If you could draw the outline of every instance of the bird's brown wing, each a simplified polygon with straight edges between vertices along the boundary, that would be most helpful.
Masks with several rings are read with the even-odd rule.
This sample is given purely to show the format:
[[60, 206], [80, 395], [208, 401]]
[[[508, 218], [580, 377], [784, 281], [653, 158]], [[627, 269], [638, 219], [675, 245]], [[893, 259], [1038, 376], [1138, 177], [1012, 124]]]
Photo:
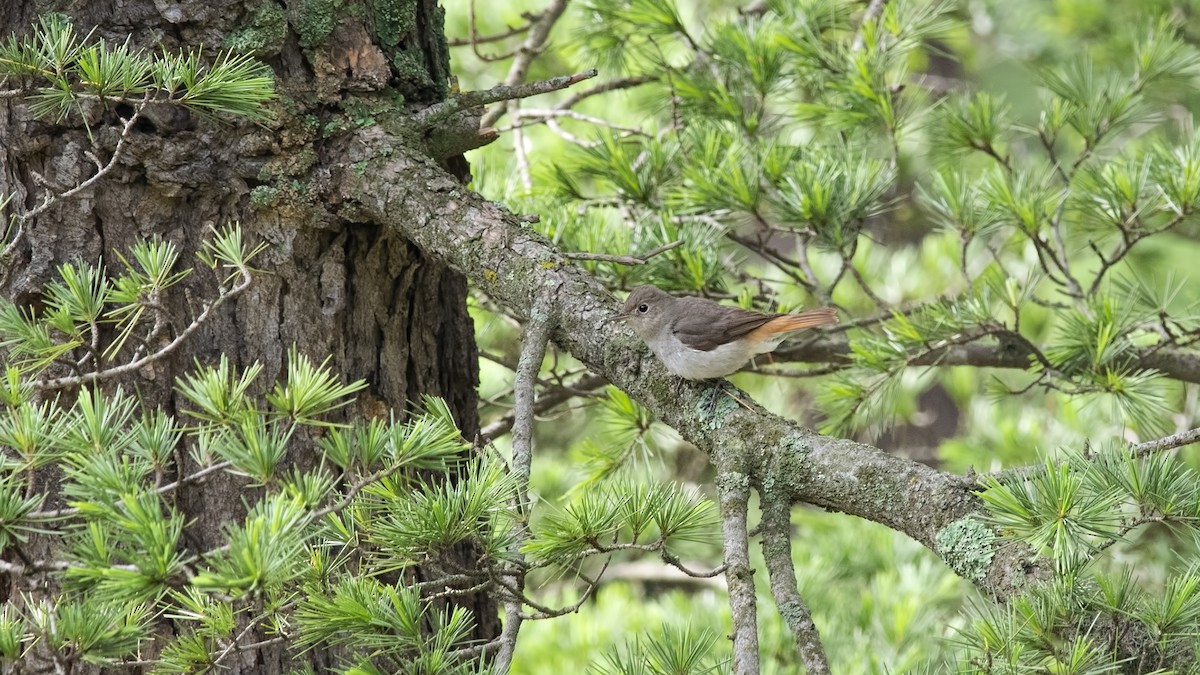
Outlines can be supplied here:
[[681, 306], [685, 303], [688, 310], [675, 321], [671, 328], [675, 336], [687, 347], [702, 351], [710, 351], [729, 341], [739, 338], [755, 330], [778, 315], [753, 312], [734, 307], [723, 306], [701, 298], [680, 298]]

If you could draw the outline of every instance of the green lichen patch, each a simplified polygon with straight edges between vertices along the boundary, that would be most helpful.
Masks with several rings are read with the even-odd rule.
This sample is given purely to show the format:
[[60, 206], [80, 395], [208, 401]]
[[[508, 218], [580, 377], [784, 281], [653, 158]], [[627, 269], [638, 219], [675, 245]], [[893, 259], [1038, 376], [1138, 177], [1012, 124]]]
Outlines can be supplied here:
[[424, 100], [423, 95], [428, 96], [427, 92], [438, 89], [430, 75], [427, 65], [423, 56], [417, 52], [403, 51], [398, 51], [393, 54], [391, 59], [394, 70], [394, 75], [401, 91], [409, 98], [417, 100]]
[[719, 473], [716, 478], [718, 493], [743, 493], [749, 490], [750, 484], [749, 478], [745, 473], [731, 471]]
[[295, 24], [301, 46], [309, 49], [323, 43], [336, 27], [340, 0], [304, 0], [300, 5], [298, 20]]
[[952, 570], [965, 579], [973, 581], [981, 581], [986, 575], [995, 555], [996, 536], [992, 530], [974, 516], [967, 516], [949, 524], [936, 534], [935, 543], [938, 553]]
[[739, 405], [723, 387], [710, 388], [700, 397], [700, 401], [696, 407], [696, 417], [710, 429], [715, 429], [721, 426], [722, 420], [729, 414], [735, 411]]
[[253, 188], [250, 193], [249, 197], [252, 207], [257, 208], [265, 208], [272, 205], [279, 198], [279, 189], [273, 186], [260, 185]]
[[306, 175], [317, 162], [315, 151], [311, 146], [305, 146], [293, 153], [280, 153], [265, 163], [259, 170], [258, 179], [264, 182], [272, 181], [279, 178]]
[[417, 19], [417, 5], [416, 0], [372, 0], [371, 4], [375, 37], [382, 46], [393, 47], [398, 45], [403, 38], [416, 29]]
[[260, 58], [277, 54], [285, 42], [288, 32], [287, 16], [283, 8], [274, 0], [263, 0], [254, 12], [248, 25], [239, 28], [229, 33], [224, 42], [225, 47], [241, 53], [252, 54]]

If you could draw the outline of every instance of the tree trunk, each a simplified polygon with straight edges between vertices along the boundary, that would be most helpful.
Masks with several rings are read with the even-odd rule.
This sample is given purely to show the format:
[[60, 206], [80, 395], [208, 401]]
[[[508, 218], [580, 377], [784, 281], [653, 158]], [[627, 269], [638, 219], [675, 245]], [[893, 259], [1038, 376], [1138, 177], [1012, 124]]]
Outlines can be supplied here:
[[[253, 286], [194, 334], [179, 351], [120, 384], [172, 412], [179, 406], [174, 379], [198, 361], [210, 364], [223, 353], [237, 366], [263, 363], [262, 385], [283, 376], [287, 350], [294, 343], [318, 363], [328, 355], [331, 367], [347, 381], [362, 378], [371, 385], [354, 414], [379, 414], [428, 394], [445, 397], [467, 439], [478, 430], [476, 407], [477, 362], [464, 278], [402, 238], [369, 222], [351, 222], [320, 201], [302, 180], [342, 161], [332, 142], [339, 130], [374, 124], [375, 120], [444, 99], [450, 88], [441, 10], [433, 0], [340, 1], [126, 0], [122, 2], [10, 0], [0, 4], [0, 32], [25, 34], [41, 14], [54, 11], [69, 15], [81, 35], [96, 27], [97, 36], [152, 51], [202, 48], [207, 57], [229, 48], [254, 54], [274, 68], [279, 95], [275, 122], [262, 126], [205, 122], [177, 109], [157, 109], [139, 127], [120, 166], [91, 191], [58, 204], [31, 223], [17, 252], [0, 267], [2, 291], [20, 306], [35, 302], [58, 264], [81, 259], [119, 266], [116, 256], [140, 238], [159, 237], [177, 243], [187, 266], [211, 227], [239, 220], [248, 238], [270, 246], [252, 265], [260, 271]], [[55, 189], [71, 188], [95, 172], [87, 129], [73, 120], [57, 124], [33, 120], [25, 101], [5, 98], [0, 123], [0, 194], [15, 190], [27, 209], [39, 201], [46, 183]], [[220, 540], [221, 526], [244, 515], [245, 482], [224, 474], [175, 496], [190, 522], [185, 540], [193, 550], [205, 550]], [[217, 278], [200, 267], [166, 298], [176, 331], [187, 324], [213, 296]], [[308, 654], [295, 661], [286, 645], [227, 663], [234, 672], [277, 673], [309, 660], [321, 671], [321, 657]], [[465, 602], [475, 615], [477, 638], [493, 638], [499, 630], [495, 601], [482, 595]], [[94, 124], [102, 154], [111, 152], [116, 109]], [[9, 600], [19, 589], [0, 582], [0, 599]], [[425, 190], [420, 184], [396, 186], [404, 190]]]

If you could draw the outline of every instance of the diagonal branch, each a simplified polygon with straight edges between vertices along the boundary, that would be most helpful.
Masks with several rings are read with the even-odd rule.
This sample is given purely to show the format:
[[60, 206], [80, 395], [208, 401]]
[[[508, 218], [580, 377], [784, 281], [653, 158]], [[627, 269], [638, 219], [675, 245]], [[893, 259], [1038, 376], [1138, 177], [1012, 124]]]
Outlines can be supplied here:
[[120, 135], [107, 163], [101, 164], [94, 154], [88, 153], [97, 166], [97, 172], [87, 179], [58, 195], [47, 192], [40, 203], [28, 212], [20, 214], [14, 219], [17, 228], [0, 254], [0, 260], [8, 260], [22, 240], [25, 232], [25, 225], [48, 209], [57, 202], [72, 198], [78, 194], [93, 187], [115, 167], [127, 149], [135, 124], [139, 121], [151, 97], [152, 92], [148, 90], [129, 118], [123, 119]]
[[[672, 379], [637, 338], [606, 323], [618, 304], [598, 280], [570, 262], [545, 238], [498, 205], [469, 192], [427, 158], [385, 135], [365, 129], [349, 141], [340, 170], [330, 177], [329, 203], [342, 203], [343, 214], [396, 231], [461, 272], [515, 316], [529, 317], [540, 288], [553, 283], [558, 290], [552, 313], [552, 338], [559, 346], [627, 392], [708, 455], [716, 466], [738, 466], [731, 458], [741, 458], [752, 485], [770, 475], [787, 499], [863, 517], [904, 533], [928, 547], [990, 596], [1006, 597], [1050, 573], [1027, 547], [978, 536], [983, 508], [974, 478], [952, 475], [854, 441], [823, 436], [753, 405], [713, 406], [714, 385]], [[427, 188], [418, 194], [402, 186], [415, 182]], [[987, 539], [985, 546], [968, 545], [973, 541]]]
[[[551, 31], [567, 8], [568, 0], [550, 0], [549, 5], [531, 25], [526, 37], [518, 49], [505, 80], [505, 85], [514, 86], [523, 82], [534, 59], [541, 53], [547, 42]], [[480, 128], [492, 127], [510, 107], [503, 105], [487, 112], [481, 120]]]
[[685, 242], [681, 239], [660, 246], [640, 256], [634, 256], [601, 254], [586, 252], [567, 252], [563, 254], [568, 258], [574, 260], [582, 260], [608, 262], [633, 266], [645, 265], [651, 258], [681, 246]]
[[[556, 387], [537, 397], [533, 411], [535, 415], [542, 414], [578, 396], [585, 396], [589, 392], [602, 388], [608, 384], [608, 380], [601, 376], [589, 373], [572, 382], [567, 386]], [[512, 429], [515, 419], [515, 412], [491, 423], [481, 429], [480, 434], [481, 443], [489, 443], [500, 437]]]
[[449, 39], [447, 42], [450, 47], [476, 46], [480, 44], [499, 42], [509, 38], [525, 33], [530, 29], [532, 22], [538, 19], [538, 15], [527, 15], [523, 16], [528, 23], [514, 27], [510, 27], [506, 30], [498, 33], [487, 35], [480, 35], [477, 31], [473, 31], [471, 36], [467, 38], [457, 38]]
[[763, 490], [762, 505], [761, 541], [765, 563], [768, 571], [771, 591], [779, 612], [793, 635], [807, 675], [829, 675], [830, 670], [817, 627], [814, 622], [809, 608], [798, 589], [792, 557], [791, 506], [770, 490]]
[[424, 127], [429, 127], [461, 110], [491, 103], [525, 98], [563, 89], [582, 81], [596, 77], [598, 72], [595, 68], [572, 75], [565, 75], [530, 83], [513, 85], [503, 84], [484, 90], [465, 92], [439, 103], [423, 109], [414, 116], [415, 124]]
[[562, 110], [570, 109], [585, 99], [608, 92], [633, 88], [652, 82], [657, 82], [659, 78], [649, 75], [637, 75], [604, 82], [588, 89], [576, 92], [555, 106], [555, 109]]
[[40, 391], [55, 390], [108, 380], [129, 373], [138, 371], [150, 364], [167, 356], [177, 349], [194, 333], [211, 319], [219, 308], [242, 293], [252, 285], [253, 279], [250, 268], [245, 265], [238, 267], [236, 274], [241, 277], [236, 285], [218, 296], [216, 300], [206, 304], [200, 313], [177, 335], [167, 344], [155, 351], [125, 364], [102, 370], [92, 371], [76, 376], [67, 376], [50, 379], [35, 380], [31, 382], [31, 386]]
[[[1032, 358], [1039, 356], [1029, 345], [1015, 340], [1004, 339], [994, 345], [976, 342], [946, 346], [927, 350], [910, 361], [909, 365], [967, 366], [1012, 369], [1028, 369]], [[1200, 384], [1200, 354], [1184, 349], [1167, 347], [1159, 348], [1151, 347], [1130, 353], [1130, 365], [1145, 370], [1155, 370], [1177, 381]], [[772, 361], [829, 364], [847, 364], [851, 353], [849, 343], [843, 339], [824, 338], [784, 346], [772, 353]]]

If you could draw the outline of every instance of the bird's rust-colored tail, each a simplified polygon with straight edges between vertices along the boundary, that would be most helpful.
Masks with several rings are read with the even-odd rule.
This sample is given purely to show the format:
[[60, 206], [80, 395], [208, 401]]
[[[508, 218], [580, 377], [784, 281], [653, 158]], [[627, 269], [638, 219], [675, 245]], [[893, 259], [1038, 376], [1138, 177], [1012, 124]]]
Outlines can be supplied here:
[[803, 329], [826, 325], [838, 324], [837, 310], [830, 307], [823, 307], [803, 311], [795, 314], [788, 314], [777, 316], [768, 321], [757, 330], [769, 335], [790, 332]]

